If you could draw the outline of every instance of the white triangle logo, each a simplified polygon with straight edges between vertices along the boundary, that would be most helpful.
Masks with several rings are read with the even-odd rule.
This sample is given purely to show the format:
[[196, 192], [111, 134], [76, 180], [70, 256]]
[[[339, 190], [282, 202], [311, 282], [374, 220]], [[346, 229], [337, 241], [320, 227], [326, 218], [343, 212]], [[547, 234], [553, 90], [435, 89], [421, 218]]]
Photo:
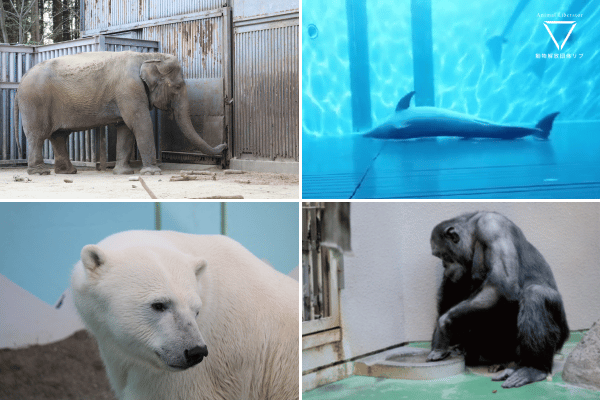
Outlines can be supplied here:
[[[549, 34], [556, 46], [558, 50], [562, 50], [567, 40], [571, 34], [573, 30], [576, 25], [576, 21], [545, 21], [544, 24]], [[547, 24], [573, 24], [571, 28], [562, 43], [559, 48], [558, 43]]]

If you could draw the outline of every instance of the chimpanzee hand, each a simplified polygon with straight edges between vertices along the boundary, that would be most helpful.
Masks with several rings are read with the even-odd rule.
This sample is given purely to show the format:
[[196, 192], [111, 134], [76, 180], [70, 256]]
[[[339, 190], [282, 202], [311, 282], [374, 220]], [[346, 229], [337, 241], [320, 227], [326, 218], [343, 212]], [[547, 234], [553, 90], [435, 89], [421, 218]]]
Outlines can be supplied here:
[[431, 351], [426, 360], [427, 362], [436, 361], [440, 361], [446, 358], [450, 355], [450, 351], [446, 349], [442, 350], [435, 349]]
[[441, 332], [445, 334], [449, 328], [450, 327], [451, 319], [449, 315], [449, 311], [445, 313], [438, 319], [438, 326]]

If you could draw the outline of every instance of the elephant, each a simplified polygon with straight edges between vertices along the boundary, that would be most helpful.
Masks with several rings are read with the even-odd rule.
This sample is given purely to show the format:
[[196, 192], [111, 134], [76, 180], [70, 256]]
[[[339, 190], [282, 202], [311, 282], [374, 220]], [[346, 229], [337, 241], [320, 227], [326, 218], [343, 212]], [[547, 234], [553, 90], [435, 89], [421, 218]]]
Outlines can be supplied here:
[[211, 155], [221, 154], [227, 147], [225, 143], [212, 148], [197, 134], [191, 123], [186, 85], [182, 77], [180, 64], [174, 56], [168, 54], [125, 51], [121, 52], [91, 52], [64, 56], [44, 61], [31, 68], [22, 79], [17, 91], [16, 112], [21, 111], [23, 128], [28, 144], [28, 174], [47, 174], [51, 171], [43, 163], [42, 148], [45, 139], [49, 139], [54, 149], [56, 174], [73, 174], [77, 171], [70, 161], [67, 146], [67, 137], [72, 132], [110, 124], [117, 124], [117, 144], [115, 174], [130, 174], [134, 172], [129, 163], [132, 156], [134, 137], [142, 158], [143, 166], [140, 173], [161, 173], [157, 165], [153, 129], [150, 111], [153, 107], [171, 112], [185, 137], [203, 153]]

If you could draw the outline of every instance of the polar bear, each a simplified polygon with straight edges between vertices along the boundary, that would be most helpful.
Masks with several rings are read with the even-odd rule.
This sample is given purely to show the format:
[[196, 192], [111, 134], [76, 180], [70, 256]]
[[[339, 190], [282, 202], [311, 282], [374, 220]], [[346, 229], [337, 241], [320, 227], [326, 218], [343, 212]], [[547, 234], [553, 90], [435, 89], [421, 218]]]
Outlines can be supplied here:
[[72, 277], [73, 296], [78, 311], [87, 327], [96, 338], [110, 382], [120, 400], [279, 399], [299, 399], [299, 283], [265, 264], [237, 242], [221, 235], [197, 235], [166, 231], [129, 231], [111, 235], [96, 245], [86, 245], [81, 252], [81, 259], [75, 266]]

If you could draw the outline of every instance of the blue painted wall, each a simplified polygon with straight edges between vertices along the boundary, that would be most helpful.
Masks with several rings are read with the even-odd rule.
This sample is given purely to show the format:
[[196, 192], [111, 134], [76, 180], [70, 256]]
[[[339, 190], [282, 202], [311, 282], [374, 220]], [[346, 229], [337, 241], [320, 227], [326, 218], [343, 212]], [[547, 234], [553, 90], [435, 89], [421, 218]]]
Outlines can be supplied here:
[[[72, 267], [79, 258], [81, 249], [85, 244], [95, 243], [116, 232], [134, 229], [154, 229], [155, 223], [154, 203], [0, 203], [0, 214], [4, 216], [0, 229], [0, 273], [47, 303], [54, 304], [69, 284]], [[241, 243], [261, 259], [265, 259], [276, 269], [286, 274], [299, 264], [299, 212], [298, 203], [227, 203], [228, 235]], [[201, 234], [220, 234], [220, 203], [161, 203], [162, 229]]]

